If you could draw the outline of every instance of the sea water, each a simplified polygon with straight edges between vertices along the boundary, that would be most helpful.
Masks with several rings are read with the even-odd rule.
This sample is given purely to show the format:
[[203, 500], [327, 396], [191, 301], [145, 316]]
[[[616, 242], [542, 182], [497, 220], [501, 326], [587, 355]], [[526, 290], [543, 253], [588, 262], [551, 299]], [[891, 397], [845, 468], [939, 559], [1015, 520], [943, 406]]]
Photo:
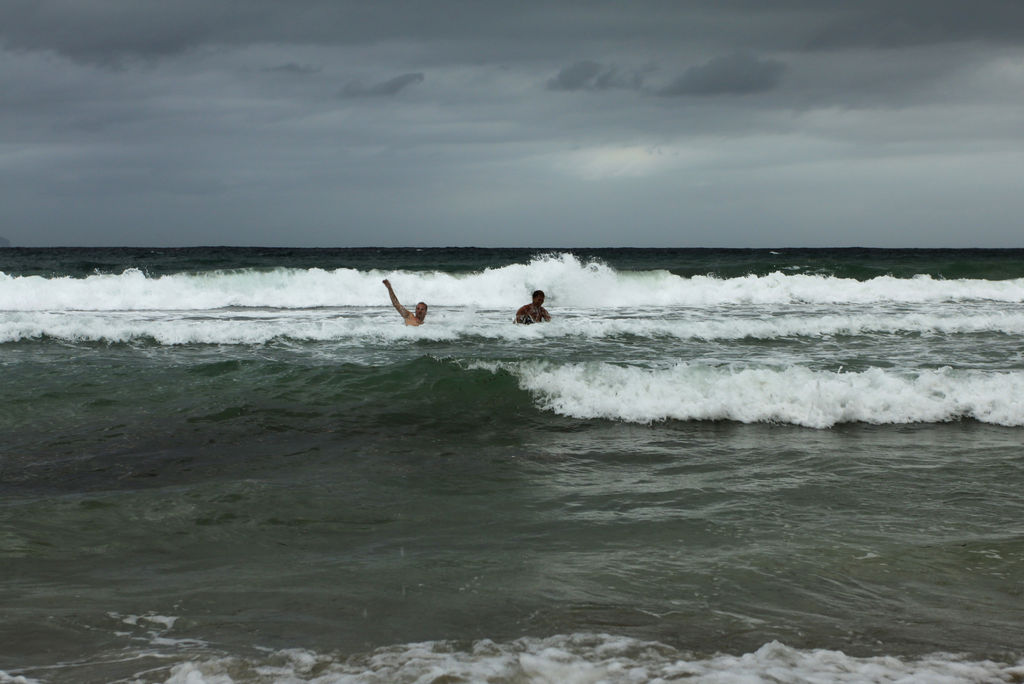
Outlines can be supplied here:
[[[1024, 252], [1011, 250], [292, 250], [0, 249], [0, 682], [586, 682], [1023, 681], [1024, 664]], [[544, 289], [551, 323], [520, 327], [511, 320], [535, 289]], [[425, 325], [407, 328], [387, 300], [386, 277], [404, 305], [429, 304]]]

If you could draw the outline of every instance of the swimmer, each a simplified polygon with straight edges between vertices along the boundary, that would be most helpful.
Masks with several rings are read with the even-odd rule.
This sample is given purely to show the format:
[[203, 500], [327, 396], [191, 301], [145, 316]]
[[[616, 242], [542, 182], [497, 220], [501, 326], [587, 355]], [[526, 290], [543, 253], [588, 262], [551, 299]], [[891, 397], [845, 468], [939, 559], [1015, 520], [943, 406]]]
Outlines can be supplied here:
[[516, 313], [514, 323], [527, 324], [538, 323], [544, 321], [550, 321], [551, 317], [547, 310], [542, 306], [545, 300], [545, 293], [541, 290], [537, 290], [532, 293], [532, 303], [522, 306]]
[[412, 326], [418, 326], [423, 324], [428, 306], [423, 302], [418, 302], [415, 307], [415, 313], [412, 313], [400, 304], [389, 281], [384, 278], [383, 283], [387, 288], [392, 303], [395, 308], [403, 318], [405, 325]]

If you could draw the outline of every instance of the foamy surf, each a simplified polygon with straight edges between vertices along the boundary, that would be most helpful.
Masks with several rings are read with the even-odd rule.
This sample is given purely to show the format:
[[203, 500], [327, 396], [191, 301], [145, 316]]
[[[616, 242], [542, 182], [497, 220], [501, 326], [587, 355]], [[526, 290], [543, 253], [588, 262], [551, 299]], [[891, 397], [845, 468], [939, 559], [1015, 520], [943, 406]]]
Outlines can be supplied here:
[[555, 364], [541, 361], [506, 364], [475, 363], [475, 367], [504, 368], [512, 372], [541, 408], [567, 417], [645, 423], [668, 420], [731, 420], [745, 423], [774, 422], [824, 429], [842, 423], [860, 422], [878, 424], [937, 423], [969, 418], [988, 423], [1007, 426], [1024, 426], [1024, 371], [992, 372], [946, 368], [903, 371], [873, 368], [860, 372], [829, 372], [800, 367], [764, 368], [682, 363], [663, 368], [628, 367], [609, 363]]
[[149, 339], [163, 345], [196, 344], [263, 344], [277, 340], [376, 343], [413, 339], [442, 340], [477, 338], [507, 341], [548, 338], [600, 340], [614, 338], [697, 340], [774, 340], [783, 338], [873, 335], [964, 335], [984, 333], [1024, 336], [1024, 311], [1003, 311], [981, 306], [964, 310], [905, 313], [880, 311], [878, 307], [849, 307], [847, 313], [814, 315], [798, 310], [769, 315], [757, 310], [734, 310], [727, 316], [705, 316], [702, 312], [682, 309], [633, 310], [630, 317], [617, 316], [601, 309], [560, 311], [556, 320], [540, 328], [510, 325], [511, 310], [494, 310], [435, 308], [430, 312], [429, 324], [410, 332], [397, 325], [393, 310], [382, 308], [259, 309], [255, 308], [183, 311], [16, 311], [0, 314], [0, 343], [47, 338], [76, 342], [124, 343]]
[[[900, 682], [927, 682], [941, 684], [989, 684], [1024, 680], [1024, 660], [1013, 663], [963, 658], [955, 654], [937, 653], [910, 658], [891, 655], [855, 657], [836, 650], [791, 648], [775, 640], [748, 654], [697, 656], [660, 643], [604, 634], [570, 634], [542, 638], [524, 638], [502, 643], [486, 639], [470, 642], [432, 641], [383, 647], [364, 654], [327, 653], [298, 648], [278, 650], [254, 657], [208, 655], [184, 658], [169, 651], [140, 651], [136, 657], [174, 663], [137, 672], [129, 681], [143, 684], [279, 684], [284, 683], [337, 684], [421, 684], [425, 682], [485, 682], [493, 684], [658, 684], [681, 681], [710, 684], [769, 684], [819, 682], [861, 684]], [[1, 684], [43, 684], [43, 679], [0, 671]]]
[[433, 305], [460, 307], [514, 307], [528, 300], [532, 289], [545, 289], [550, 306], [617, 308], [650, 307], [700, 307], [733, 305], [920, 303], [975, 301], [1024, 302], [1024, 279], [1000, 280], [945, 280], [922, 274], [909, 279], [883, 276], [864, 281], [820, 275], [775, 273], [728, 278], [709, 276], [682, 277], [665, 270], [621, 271], [597, 261], [584, 262], [570, 253], [534, 257], [530, 262], [467, 273], [308, 268], [245, 269], [150, 276], [135, 268], [116, 274], [95, 274], [83, 278], [6, 275], [0, 271], [0, 311], [201, 310], [235, 307], [290, 308], [372, 306], [387, 302], [380, 280], [390, 278], [401, 298], [411, 301], [424, 300]]
[[1024, 665], [961, 659], [954, 655], [939, 653], [917, 658], [903, 658], [895, 656], [851, 657], [840, 651], [820, 649], [800, 650], [773, 641], [748, 654], [695, 657], [663, 644], [601, 634], [573, 634], [540, 639], [523, 638], [503, 644], [484, 639], [467, 645], [440, 641], [385, 647], [364, 655], [344, 656], [298, 649], [277, 651], [260, 660], [233, 657], [201, 659], [174, 665], [164, 682], [168, 684], [211, 684], [291, 682], [314, 682], [318, 684], [416, 684], [427, 682], [467, 682], [551, 684], [654, 684], [679, 681], [724, 684], [749, 684], [799, 682], [861, 683], [884, 682], [933, 682], [947, 684], [1015, 682], [1024, 677]]

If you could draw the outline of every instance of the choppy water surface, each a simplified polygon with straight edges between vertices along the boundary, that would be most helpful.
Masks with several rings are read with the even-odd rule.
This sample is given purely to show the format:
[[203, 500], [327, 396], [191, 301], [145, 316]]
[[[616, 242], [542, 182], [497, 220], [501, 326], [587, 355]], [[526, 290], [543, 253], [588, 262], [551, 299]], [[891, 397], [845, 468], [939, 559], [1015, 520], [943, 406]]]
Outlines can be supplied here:
[[[292, 250], [1, 250], [0, 272], [0, 682], [455, 681], [936, 681], [1017, 681], [1024, 677], [1024, 449], [1024, 259], [1013, 251], [766, 251]], [[536, 287], [545, 289], [551, 324], [512, 326], [511, 316]], [[403, 303], [429, 302], [426, 325], [406, 328], [389, 303], [381, 279], [389, 277]]]

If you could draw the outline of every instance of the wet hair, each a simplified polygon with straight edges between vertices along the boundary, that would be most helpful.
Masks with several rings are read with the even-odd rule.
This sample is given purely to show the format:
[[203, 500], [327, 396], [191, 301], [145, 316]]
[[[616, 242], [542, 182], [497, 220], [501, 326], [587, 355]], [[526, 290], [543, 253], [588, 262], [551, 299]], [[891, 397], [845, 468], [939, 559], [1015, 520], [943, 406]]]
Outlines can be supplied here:
[[532, 297], [536, 297], [539, 295], [541, 296], [545, 296], [543, 291], [541, 290], [537, 290], [532, 293]]

